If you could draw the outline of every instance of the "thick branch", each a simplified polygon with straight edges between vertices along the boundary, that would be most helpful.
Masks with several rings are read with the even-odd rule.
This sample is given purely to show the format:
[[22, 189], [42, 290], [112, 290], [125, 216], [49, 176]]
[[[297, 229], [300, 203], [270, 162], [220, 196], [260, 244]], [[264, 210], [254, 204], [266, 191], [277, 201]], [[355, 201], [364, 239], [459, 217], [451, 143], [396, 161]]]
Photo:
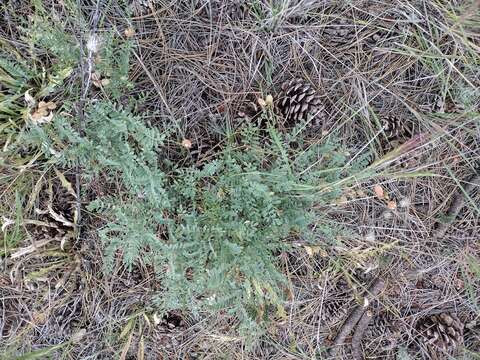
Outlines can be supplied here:
[[361, 344], [366, 329], [367, 329], [368, 325], [372, 319], [372, 315], [371, 311], [366, 311], [361, 318], [358, 323], [355, 329], [352, 339], [352, 354], [354, 360], [363, 360], [363, 354]]
[[[340, 344], [344, 344], [346, 339], [352, 331], [356, 324], [361, 319], [367, 308], [362, 305], [358, 305], [355, 309], [349, 316], [337, 334], [333, 343], [331, 350], [335, 353]], [[368, 303], [371, 303], [374, 298], [383, 290], [385, 284], [384, 280], [377, 278], [365, 295]]]

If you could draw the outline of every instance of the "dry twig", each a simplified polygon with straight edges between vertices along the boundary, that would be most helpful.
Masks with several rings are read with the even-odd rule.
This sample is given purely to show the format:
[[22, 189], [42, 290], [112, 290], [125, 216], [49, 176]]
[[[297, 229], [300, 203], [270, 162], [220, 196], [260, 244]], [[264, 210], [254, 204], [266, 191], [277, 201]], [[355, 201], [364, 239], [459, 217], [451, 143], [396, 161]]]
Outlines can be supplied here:
[[[352, 331], [354, 327], [362, 317], [365, 311], [366, 311], [366, 307], [362, 305], [358, 305], [355, 309], [350, 315], [345, 322], [336, 336], [331, 348], [331, 352], [335, 353], [340, 344], [344, 344], [346, 339]], [[365, 297], [367, 302], [369, 303], [384, 289], [385, 283], [381, 278], [377, 278], [368, 291]]]
[[365, 312], [359, 321], [355, 329], [352, 339], [352, 355], [355, 360], [363, 360], [363, 355], [361, 347], [361, 342], [368, 325], [374, 316], [370, 310]]
[[475, 187], [480, 186], [480, 173], [472, 176], [468, 182], [464, 189], [460, 189], [455, 195], [451, 205], [447, 212], [447, 216], [446, 221], [442, 222], [438, 222], [435, 230], [433, 234], [433, 239], [438, 239], [444, 236], [450, 225], [454, 222], [461, 210], [465, 204], [465, 197], [471, 194], [475, 188]]

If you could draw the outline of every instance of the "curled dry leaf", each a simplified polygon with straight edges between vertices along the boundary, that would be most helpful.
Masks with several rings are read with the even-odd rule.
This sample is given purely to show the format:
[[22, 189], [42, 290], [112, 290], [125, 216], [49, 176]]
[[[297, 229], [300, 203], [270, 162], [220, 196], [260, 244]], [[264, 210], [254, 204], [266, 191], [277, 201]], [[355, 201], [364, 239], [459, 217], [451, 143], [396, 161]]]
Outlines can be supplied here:
[[1, 231], [4, 232], [8, 226], [12, 225], [16, 222], [15, 221], [5, 217], [6, 216], [2, 216], [3, 223], [1, 227]]
[[40, 101], [36, 110], [33, 114], [30, 114], [30, 118], [34, 123], [38, 124], [49, 123], [53, 118], [53, 110], [57, 108], [57, 106], [54, 102], [50, 101], [48, 102]]
[[127, 27], [129, 28], [125, 29], [124, 33], [127, 38], [130, 38], [134, 36], [135, 35], [135, 31], [133, 27]]
[[28, 93], [33, 89], [30, 89], [26, 91], [24, 95], [25, 102], [26, 102], [28, 107], [31, 108], [35, 107], [36, 103], [36, 100]]
[[392, 210], [396, 209], [397, 207], [397, 205], [395, 201], [388, 201], [387, 203], [387, 207]]
[[385, 195], [383, 188], [379, 185], [377, 183], [374, 187], [374, 192], [378, 199], [384, 199]]
[[313, 257], [314, 256], [314, 252], [312, 248], [313, 247], [308, 246], [304, 246], [305, 250], [310, 257]]
[[191, 140], [187, 139], [183, 139], [181, 144], [184, 148], [189, 149], [192, 147], [192, 143]]
[[273, 96], [270, 94], [268, 94], [265, 99], [265, 104], [270, 107], [273, 107]]
[[110, 84], [110, 79], [106, 78], [102, 78], [101, 73], [97, 71], [91, 74], [93, 75], [91, 76], [93, 85], [98, 88], [101, 88]]
[[158, 326], [161, 322], [161, 317], [156, 313], [154, 313], [153, 316], [153, 320], [154, 326]]
[[316, 254], [320, 254], [320, 256], [325, 257], [327, 256], [327, 254], [325, 250], [320, 246], [314, 245], [304, 245], [305, 250], [310, 257], [312, 257]]
[[267, 102], [262, 98], [258, 98], [257, 101], [261, 108], [265, 108], [267, 106]]
[[77, 331], [77, 332], [72, 335], [71, 339], [72, 343], [77, 344], [81, 342], [81, 341], [85, 336], [87, 332], [85, 328], [82, 328]]
[[74, 228], [75, 226], [75, 224], [68, 220], [62, 215], [54, 211], [51, 204], [49, 204], [48, 207], [48, 211], [51, 217], [56, 221], [63, 224], [64, 226]]
[[63, 251], [65, 251], [65, 246], [69, 240], [71, 240], [75, 239], [75, 236], [74, 231], [68, 231], [65, 235], [61, 237], [60, 244], [60, 249]]
[[56, 109], [57, 106], [56, 103], [55, 103], [51, 101], [48, 102], [40, 101], [38, 105], [39, 112], [41, 110], [51, 110]]
[[51, 112], [47, 115], [43, 115], [42, 113], [36, 112], [35, 113], [30, 115], [30, 119], [36, 124], [43, 124], [48, 123], [52, 121], [54, 115], [53, 112]]

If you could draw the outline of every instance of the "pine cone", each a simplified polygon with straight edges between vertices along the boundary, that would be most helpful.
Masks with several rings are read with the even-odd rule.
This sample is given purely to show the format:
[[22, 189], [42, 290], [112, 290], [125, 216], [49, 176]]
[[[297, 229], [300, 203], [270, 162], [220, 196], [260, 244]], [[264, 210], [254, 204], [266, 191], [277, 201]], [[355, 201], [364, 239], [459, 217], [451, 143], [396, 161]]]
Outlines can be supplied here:
[[417, 326], [417, 328], [428, 348], [431, 353], [437, 353], [439, 349], [445, 352], [452, 353], [461, 345], [463, 344], [463, 335], [464, 325], [455, 314], [447, 313], [442, 313], [437, 315], [433, 315], [421, 320]]
[[333, 326], [335, 325], [346, 317], [348, 313], [348, 307], [346, 307], [346, 301], [342, 301], [341, 299], [332, 299], [324, 302], [322, 306], [322, 312], [320, 318], [323, 322], [329, 326]]
[[76, 206], [75, 197], [71, 194], [63, 186], [59, 186], [54, 194], [54, 197], [52, 206], [54, 210], [63, 216], [68, 220], [73, 221], [75, 206]]
[[406, 122], [399, 118], [391, 115], [389, 115], [382, 118], [381, 121], [382, 128], [385, 135], [388, 140], [396, 140], [412, 136], [413, 134], [412, 128], [411, 124]]
[[169, 332], [175, 330], [181, 329], [186, 327], [186, 324], [181, 313], [177, 311], [171, 311], [164, 315], [164, 316], [162, 320], [161, 319], [161, 324], [163, 329]]
[[410, 25], [400, 22], [396, 22], [390, 21], [385, 23], [381, 23], [375, 28], [373, 33], [366, 34], [362, 37], [364, 46], [368, 49], [369, 48], [382, 47], [382, 48], [394, 46], [395, 42], [402, 42], [402, 39], [408, 31], [408, 26]]
[[135, 15], [144, 15], [150, 12], [150, 7], [151, 3], [153, 5], [149, 0], [132, 0], [130, 3], [130, 8]]
[[369, 325], [365, 333], [365, 338], [372, 340], [386, 340], [391, 342], [396, 339], [400, 337], [401, 322], [391, 313], [384, 310], [378, 310], [374, 313], [374, 317]]
[[248, 98], [237, 113], [236, 116], [236, 120], [243, 121], [250, 121], [256, 119], [258, 115], [259, 115], [261, 110], [254, 100]]
[[352, 20], [343, 19], [338, 19], [331, 23], [326, 26], [323, 31], [326, 40], [328, 44], [334, 44], [340, 47], [347, 45], [349, 46], [353, 44], [358, 38], [357, 34], [357, 30]]
[[305, 121], [312, 119], [312, 125], [317, 126], [322, 123], [322, 122], [326, 116], [325, 112], [325, 108], [322, 104], [320, 97], [316, 90], [309, 84], [301, 79], [297, 78], [284, 82], [281, 87], [281, 91], [278, 97], [276, 106], [283, 116], [288, 125], [293, 125], [299, 121]]
[[348, 285], [343, 283], [343, 281], [339, 281], [334, 288], [330, 289], [331, 295], [323, 302], [322, 307], [322, 311], [320, 317], [323, 323], [329, 327], [335, 326], [341, 321], [345, 320], [351, 308], [353, 301]]

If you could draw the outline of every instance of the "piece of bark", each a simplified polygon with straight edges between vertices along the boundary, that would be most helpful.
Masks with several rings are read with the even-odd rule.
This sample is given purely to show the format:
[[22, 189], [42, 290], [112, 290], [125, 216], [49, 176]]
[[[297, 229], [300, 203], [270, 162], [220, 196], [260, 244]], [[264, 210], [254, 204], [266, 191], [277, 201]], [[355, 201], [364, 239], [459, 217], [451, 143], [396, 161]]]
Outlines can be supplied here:
[[[329, 352], [335, 355], [338, 349], [339, 345], [344, 344], [346, 339], [352, 331], [355, 326], [362, 317], [367, 309], [364, 305], [358, 305], [354, 310], [349, 316], [345, 322], [340, 329], [335, 338]], [[366, 302], [371, 303], [374, 298], [384, 289], [385, 283], [382, 279], [377, 278], [365, 295]]]
[[435, 229], [433, 233], [433, 238], [438, 239], [443, 237], [451, 224], [455, 221], [458, 215], [465, 204], [465, 199], [466, 195], [470, 195], [477, 186], [480, 186], [480, 173], [473, 176], [467, 181], [468, 183], [463, 189], [458, 191], [454, 196], [453, 200], [447, 212], [447, 220], [444, 222], [438, 222]]

